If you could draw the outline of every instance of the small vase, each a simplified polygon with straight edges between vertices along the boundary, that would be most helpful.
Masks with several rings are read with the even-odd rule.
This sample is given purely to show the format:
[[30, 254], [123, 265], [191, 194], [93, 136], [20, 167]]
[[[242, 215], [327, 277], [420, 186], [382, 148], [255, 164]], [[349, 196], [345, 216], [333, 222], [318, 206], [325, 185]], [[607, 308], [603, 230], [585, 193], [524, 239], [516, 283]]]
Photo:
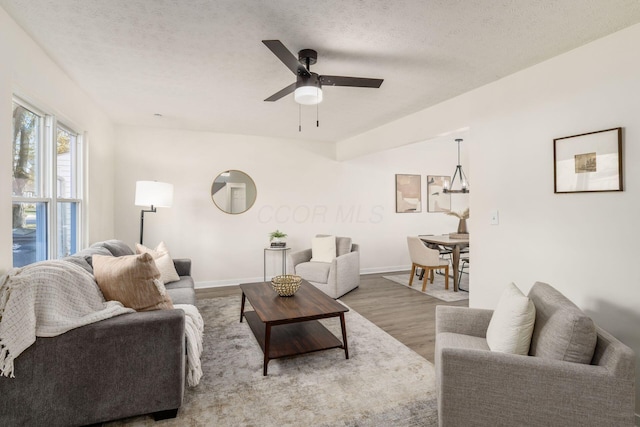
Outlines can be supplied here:
[[457, 232], [459, 234], [468, 234], [466, 219], [459, 219], [459, 222]]

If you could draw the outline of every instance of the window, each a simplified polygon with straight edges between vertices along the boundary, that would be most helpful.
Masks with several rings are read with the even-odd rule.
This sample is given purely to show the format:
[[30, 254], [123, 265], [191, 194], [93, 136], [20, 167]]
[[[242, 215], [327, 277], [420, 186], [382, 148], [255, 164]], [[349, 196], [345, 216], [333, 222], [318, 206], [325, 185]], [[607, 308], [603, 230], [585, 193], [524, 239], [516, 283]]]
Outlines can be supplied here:
[[13, 180], [12, 185], [13, 266], [18, 267], [38, 261], [53, 258], [61, 258], [76, 252], [80, 240], [82, 199], [81, 184], [81, 137], [69, 127], [57, 122], [55, 117], [44, 113], [18, 99], [13, 99]]
[[57, 241], [56, 250], [58, 259], [77, 252], [78, 236], [78, 217], [80, 202], [78, 195], [78, 135], [62, 125], [58, 124], [56, 135], [56, 177], [57, 213], [56, 217]]

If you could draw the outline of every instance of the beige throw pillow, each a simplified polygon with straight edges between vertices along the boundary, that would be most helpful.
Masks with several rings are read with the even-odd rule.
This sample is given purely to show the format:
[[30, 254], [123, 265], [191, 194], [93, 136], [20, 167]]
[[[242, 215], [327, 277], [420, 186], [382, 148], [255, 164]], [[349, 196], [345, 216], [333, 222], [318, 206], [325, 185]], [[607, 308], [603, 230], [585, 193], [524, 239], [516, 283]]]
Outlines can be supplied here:
[[95, 279], [106, 300], [120, 301], [125, 307], [132, 308], [137, 311], [146, 311], [162, 309], [173, 309], [173, 304], [160, 278], [160, 274], [150, 253], [117, 257], [97, 255], [93, 255], [93, 266]]
[[336, 237], [332, 235], [328, 236], [317, 237], [313, 238], [312, 243], [312, 256], [311, 261], [316, 262], [326, 262], [331, 263], [336, 257]]
[[536, 316], [535, 306], [532, 301], [519, 290], [512, 282], [503, 292], [496, 307], [489, 324], [486, 335], [487, 344], [492, 351], [522, 355], [528, 355], [532, 335]]
[[153, 258], [160, 273], [162, 282], [165, 284], [181, 280], [176, 270], [172, 259], [167, 247], [164, 242], [161, 242], [155, 249], [148, 248], [140, 244], [136, 244], [136, 253], [140, 254], [145, 253], [149, 253]]

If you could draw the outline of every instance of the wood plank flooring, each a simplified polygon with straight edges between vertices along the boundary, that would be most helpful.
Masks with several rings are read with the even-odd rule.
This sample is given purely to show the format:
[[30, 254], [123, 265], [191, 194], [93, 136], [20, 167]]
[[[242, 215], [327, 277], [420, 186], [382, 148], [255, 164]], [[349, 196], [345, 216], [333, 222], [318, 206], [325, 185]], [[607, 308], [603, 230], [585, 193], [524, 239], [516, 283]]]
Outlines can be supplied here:
[[[435, 306], [441, 305], [468, 306], [468, 300], [453, 302], [446, 302], [415, 291], [382, 278], [382, 274], [361, 275], [361, 283], [359, 287], [339, 299], [344, 303], [401, 342], [431, 362], [434, 362], [435, 330]], [[240, 305], [241, 292], [239, 286], [229, 286], [216, 288], [196, 289], [197, 299], [229, 296], [237, 296]]]

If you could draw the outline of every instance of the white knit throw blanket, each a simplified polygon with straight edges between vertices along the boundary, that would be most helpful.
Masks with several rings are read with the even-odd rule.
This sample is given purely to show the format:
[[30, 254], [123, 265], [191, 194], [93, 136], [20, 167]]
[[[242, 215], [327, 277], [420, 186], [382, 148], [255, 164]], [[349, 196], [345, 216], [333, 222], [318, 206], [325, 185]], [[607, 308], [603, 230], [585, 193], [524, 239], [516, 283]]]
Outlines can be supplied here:
[[173, 308], [182, 309], [185, 313], [185, 331], [187, 351], [187, 366], [188, 370], [187, 379], [188, 385], [192, 387], [198, 385], [203, 374], [202, 372], [201, 361], [204, 322], [198, 310], [195, 306], [186, 304], [175, 304]]
[[72, 329], [119, 315], [135, 311], [114, 300], [106, 302], [93, 276], [82, 268], [72, 263], [60, 260], [52, 260], [32, 264], [22, 268], [14, 268], [0, 278], [0, 375], [14, 377], [14, 360], [26, 349], [35, 342], [36, 337], [53, 337], [64, 333]]

